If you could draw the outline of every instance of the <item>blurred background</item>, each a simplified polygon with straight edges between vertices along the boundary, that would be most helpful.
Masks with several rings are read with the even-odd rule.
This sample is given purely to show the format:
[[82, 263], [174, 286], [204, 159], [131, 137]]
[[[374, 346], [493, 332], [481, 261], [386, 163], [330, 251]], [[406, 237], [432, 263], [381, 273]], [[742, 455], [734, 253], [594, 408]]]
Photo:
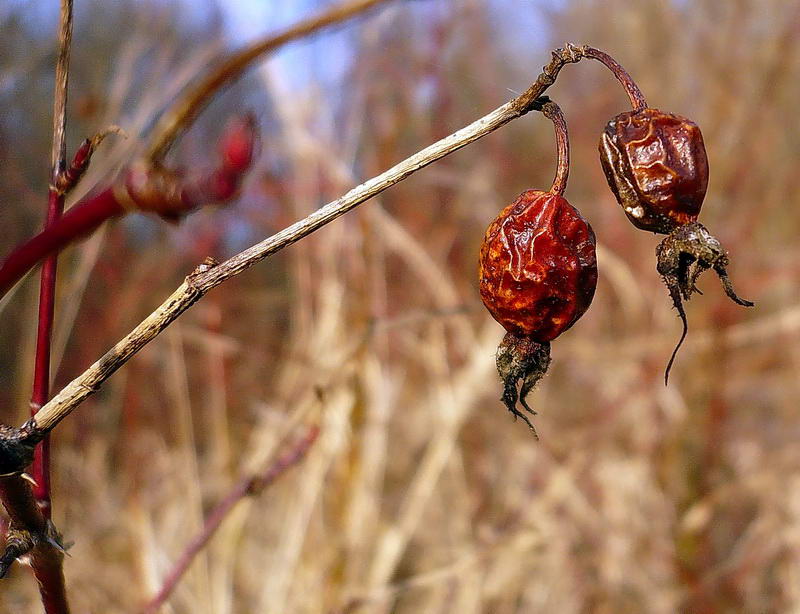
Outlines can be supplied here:
[[[800, 610], [800, 242], [800, 3], [795, 0], [601, 0], [394, 0], [343, 27], [288, 46], [220, 95], [170, 155], [173, 165], [211, 166], [217, 137], [230, 115], [254, 109], [262, 127], [263, 151], [235, 204], [198, 212], [176, 227], [139, 214], [110, 224], [61, 255], [53, 385], [59, 390], [155, 308], [206, 255], [222, 259], [289, 224], [382, 170], [502, 104], [532, 83], [554, 46], [585, 42], [611, 53], [636, 79], [652, 106], [690, 117], [703, 128], [712, 174], [701, 220], [731, 252], [731, 277], [740, 295], [757, 302], [749, 311], [730, 302], [711, 273], [687, 307], [691, 330], [666, 388], [662, 371], [680, 334], [679, 320], [655, 270], [655, 236], [633, 229], [609, 192], [598, 161], [597, 140], [607, 120], [627, 108], [626, 96], [608, 71], [591, 60], [566, 68], [548, 94], [562, 106], [570, 124], [573, 160], [567, 196], [597, 231], [601, 277], [593, 306], [580, 322], [554, 343], [551, 371], [532, 396], [540, 442], [501, 405], [493, 355], [503, 331], [482, 307], [477, 293], [476, 254], [488, 222], [524, 189], [550, 187], [556, 150], [549, 121], [533, 112], [411, 178], [214, 291], [130, 362], [56, 431], [54, 438], [54, 520], [73, 546], [64, 565], [74, 612], [133, 612], [153, 594], [210, 509], [243, 474], [264, 464], [301, 422], [318, 422], [322, 434], [305, 459], [265, 493], [241, 503], [192, 566], [163, 611], [177, 613], [568, 612], [787, 612]], [[67, 134], [71, 151], [85, 137], [115, 122], [130, 136], [103, 144], [75, 199], [106, 183], [140, 151], [156, 119], [182, 89], [227, 52], [332, 3], [140, 2], [77, 0]], [[5, 0], [0, 10], [0, 257], [42, 225], [49, 161], [56, 12], [40, 3]], [[3, 422], [19, 424], [28, 414], [39, 280], [31, 275], [0, 308], [0, 404]], [[0, 589], [0, 611], [40, 612], [37, 587], [29, 571], [17, 565]]]

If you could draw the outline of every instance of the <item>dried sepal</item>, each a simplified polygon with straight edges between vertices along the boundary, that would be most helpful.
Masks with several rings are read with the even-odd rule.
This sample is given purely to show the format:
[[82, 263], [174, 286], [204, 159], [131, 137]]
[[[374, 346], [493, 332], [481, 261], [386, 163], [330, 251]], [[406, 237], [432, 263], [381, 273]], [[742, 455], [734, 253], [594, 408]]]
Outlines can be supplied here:
[[688, 325], [683, 303], [691, 298], [693, 293], [701, 293], [695, 285], [699, 277], [706, 270], [713, 269], [720, 279], [727, 296], [736, 303], [743, 306], [752, 307], [754, 303], [738, 296], [734, 290], [727, 273], [729, 262], [728, 255], [718, 240], [700, 223], [694, 222], [679, 227], [669, 234], [656, 248], [657, 269], [668, 290], [673, 303], [682, 321], [683, 331], [680, 339], [673, 352], [665, 371], [665, 385], [677, 354], [687, 335]]
[[550, 363], [550, 342], [536, 342], [529, 336], [515, 334], [508, 331], [498, 348], [496, 359], [496, 365], [504, 386], [502, 400], [515, 419], [519, 417], [526, 423], [538, 440], [538, 435], [529, 418], [517, 408], [517, 401], [521, 404], [525, 411], [533, 415], [537, 415], [535, 411], [529, 406], [526, 399], [530, 392], [546, 373]]

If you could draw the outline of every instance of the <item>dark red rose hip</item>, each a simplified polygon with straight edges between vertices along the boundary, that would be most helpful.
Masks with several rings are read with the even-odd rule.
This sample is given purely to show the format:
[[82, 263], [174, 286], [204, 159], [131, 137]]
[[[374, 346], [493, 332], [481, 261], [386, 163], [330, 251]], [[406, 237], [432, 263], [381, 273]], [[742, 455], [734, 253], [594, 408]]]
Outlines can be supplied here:
[[683, 304], [697, 290], [696, 282], [703, 271], [713, 268], [722, 281], [726, 294], [739, 305], [750, 306], [754, 304], [737, 296], [727, 275], [728, 256], [718, 240], [697, 220], [705, 196], [708, 183], [708, 161], [700, 129], [694, 122], [680, 116], [645, 107], [618, 115], [608, 122], [599, 144], [601, 164], [610, 187], [632, 224], [640, 229], [668, 235], [656, 248], [658, 268], [683, 325], [683, 331], [664, 372], [666, 383], [676, 355], [687, 334], [688, 326]]
[[482, 300], [494, 318], [509, 332], [543, 342], [550, 341], [574, 324], [590, 305], [595, 291], [597, 276], [594, 232], [579, 212], [560, 195], [531, 189], [523, 193], [494, 220], [487, 230], [480, 252], [480, 292]]
[[643, 230], [667, 234], [679, 226], [696, 221], [705, 196], [708, 182], [708, 163], [701, 131], [695, 123], [683, 117], [649, 108], [621, 113], [609, 121], [601, 137], [599, 146], [601, 163], [610, 188], [633, 225]]

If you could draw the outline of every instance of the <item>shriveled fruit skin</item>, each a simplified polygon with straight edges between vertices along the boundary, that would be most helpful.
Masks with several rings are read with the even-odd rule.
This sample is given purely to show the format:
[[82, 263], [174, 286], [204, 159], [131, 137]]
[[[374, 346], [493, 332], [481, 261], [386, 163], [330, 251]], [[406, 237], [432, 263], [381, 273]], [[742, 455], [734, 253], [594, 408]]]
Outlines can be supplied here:
[[677, 227], [696, 221], [706, 193], [708, 181], [708, 162], [701, 131], [695, 123], [683, 117], [650, 108], [620, 114], [608, 122], [599, 142], [601, 163], [609, 186], [631, 222], [637, 228], [667, 235]]
[[527, 337], [538, 342], [549, 342], [574, 324], [589, 307], [594, 296], [597, 280], [596, 244], [594, 232], [581, 214], [560, 195], [531, 189], [523, 193], [492, 222], [486, 233], [480, 250], [479, 275], [481, 298], [492, 316], [509, 332]]

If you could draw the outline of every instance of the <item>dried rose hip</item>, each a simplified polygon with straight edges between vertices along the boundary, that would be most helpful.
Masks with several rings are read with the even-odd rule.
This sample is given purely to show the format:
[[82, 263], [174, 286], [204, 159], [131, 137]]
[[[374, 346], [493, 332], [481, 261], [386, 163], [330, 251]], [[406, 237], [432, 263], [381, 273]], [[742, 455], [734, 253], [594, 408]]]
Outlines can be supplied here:
[[[525, 410], [534, 413], [527, 404], [526, 396], [544, 374], [550, 362], [550, 342], [574, 324], [588, 308], [594, 295], [597, 279], [595, 236], [589, 224], [562, 196], [568, 173], [568, 147], [566, 125], [557, 106], [545, 98], [540, 109], [555, 122], [559, 148], [559, 169], [550, 192], [530, 190], [523, 193], [492, 222], [487, 231], [480, 251], [479, 270], [480, 292], [483, 302], [494, 318], [508, 331], [498, 349], [497, 367], [504, 384], [503, 401], [514, 416], [522, 417], [534, 432], [530, 420], [515, 407], [518, 397]], [[518, 394], [517, 387], [521, 380], [522, 384]]]
[[484, 303], [492, 315], [507, 331], [522, 336], [528, 336], [539, 342], [549, 342], [574, 324], [590, 305], [594, 294], [597, 277], [594, 232], [580, 213], [559, 194], [530, 190], [523, 193], [492, 222], [487, 231], [480, 252], [480, 293]]
[[687, 334], [688, 326], [683, 304], [697, 289], [695, 283], [703, 271], [713, 268], [722, 281], [726, 294], [739, 305], [750, 306], [754, 304], [737, 296], [727, 275], [728, 256], [718, 240], [697, 220], [706, 192], [708, 181], [708, 162], [701, 132], [695, 123], [680, 116], [645, 107], [617, 115], [607, 125], [599, 143], [601, 163], [610, 187], [632, 224], [640, 229], [668, 235], [657, 247], [658, 268], [683, 325], [683, 331], [665, 370], [666, 383], [676, 355]]
[[701, 132], [697, 125], [686, 118], [650, 108], [621, 113], [609, 121], [601, 138], [599, 147], [602, 166], [609, 186], [631, 222], [638, 228], [666, 235], [679, 226], [696, 221], [706, 192], [708, 181], [708, 162]]

